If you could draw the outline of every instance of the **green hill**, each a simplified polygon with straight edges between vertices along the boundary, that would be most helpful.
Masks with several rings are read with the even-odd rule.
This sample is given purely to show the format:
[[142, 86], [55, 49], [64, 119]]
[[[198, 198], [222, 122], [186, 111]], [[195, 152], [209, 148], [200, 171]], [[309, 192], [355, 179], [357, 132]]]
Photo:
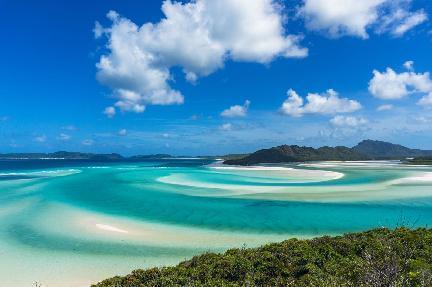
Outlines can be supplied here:
[[230, 159], [225, 161], [224, 164], [237, 165], [252, 165], [262, 163], [302, 162], [309, 161], [332, 161], [330, 160], [343, 161], [370, 160], [390, 160], [394, 159], [401, 160], [411, 157], [432, 156], [432, 151], [428, 150], [412, 149], [396, 144], [380, 141], [364, 140], [352, 148], [342, 146], [332, 147], [325, 146], [316, 149], [311, 147], [292, 145], [285, 145], [259, 150], [242, 158]]
[[352, 149], [358, 152], [366, 155], [373, 159], [404, 159], [410, 157], [428, 156], [432, 156], [432, 151], [429, 150], [411, 149], [401, 145], [381, 141], [365, 140], [354, 147]]
[[322, 287], [333, 286], [354, 286], [358, 287], [375, 286], [432, 286], [432, 230], [428, 229], [411, 230], [403, 228], [394, 230], [380, 229], [334, 237], [324, 237], [307, 240], [291, 239], [283, 242], [266, 245], [262, 247], [250, 249], [232, 249], [222, 254], [209, 253], [197, 256], [174, 267], [155, 268], [144, 270], [137, 270], [124, 277], [116, 277], [102, 281], [92, 287], [200, 286], [294, 286], [298, 287], [309, 286], [318, 286]]
[[329, 147], [327, 146], [316, 149], [311, 147], [292, 145], [284, 145], [275, 147], [268, 149], [263, 149], [255, 152], [243, 158], [238, 159], [226, 160], [223, 164], [238, 165], [252, 165], [260, 163], [270, 163], [293, 162], [315, 161], [336, 160], [367, 160], [368, 157], [350, 148], [341, 146], [335, 147]]

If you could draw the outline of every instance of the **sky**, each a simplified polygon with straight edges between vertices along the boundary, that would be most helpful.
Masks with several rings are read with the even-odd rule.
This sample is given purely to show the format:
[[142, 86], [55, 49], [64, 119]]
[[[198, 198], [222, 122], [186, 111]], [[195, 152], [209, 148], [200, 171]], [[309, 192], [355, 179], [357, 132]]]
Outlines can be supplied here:
[[91, 152], [117, 152], [125, 155], [163, 153], [178, 155], [217, 155], [248, 152], [282, 144], [293, 144], [310, 146], [341, 145], [352, 146], [364, 139], [384, 140], [416, 148], [432, 149], [432, 24], [432, 2], [428, 0], [250, 0], [140, 1], [132, 0], [48, 1], [0, 0], [0, 152], [51, 152], [59, 150]]

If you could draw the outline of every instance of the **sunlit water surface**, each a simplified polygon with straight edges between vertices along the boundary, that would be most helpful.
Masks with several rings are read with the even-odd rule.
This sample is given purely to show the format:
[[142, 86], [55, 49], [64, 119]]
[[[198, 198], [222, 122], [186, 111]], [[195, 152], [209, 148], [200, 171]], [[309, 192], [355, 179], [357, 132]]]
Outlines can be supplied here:
[[332, 235], [384, 226], [393, 227], [400, 225], [427, 226], [432, 223], [432, 166], [409, 166], [393, 162], [326, 162], [246, 168], [231, 167], [200, 159], [172, 159], [167, 160], [127, 163], [104, 163], [57, 160], [31, 161], [0, 161], [0, 279], [2, 286], [31, 286], [36, 281], [51, 287], [87, 286], [104, 278], [129, 272], [137, 268], [175, 264], [196, 254], [208, 251], [222, 251], [230, 247], [255, 246], [294, 237], [307, 238], [322, 235]]

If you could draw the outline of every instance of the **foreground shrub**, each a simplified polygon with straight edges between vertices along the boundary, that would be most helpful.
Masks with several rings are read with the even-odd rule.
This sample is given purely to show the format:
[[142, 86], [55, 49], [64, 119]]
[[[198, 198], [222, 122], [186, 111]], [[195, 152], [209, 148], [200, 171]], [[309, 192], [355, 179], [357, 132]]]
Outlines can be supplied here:
[[348, 287], [377, 286], [383, 287], [414, 286], [432, 286], [432, 230], [426, 229], [420, 229], [412, 230], [404, 228], [399, 228], [394, 230], [380, 229], [334, 237], [327, 236], [308, 240], [302, 240], [292, 239], [251, 249], [231, 249], [222, 254], [209, 253], [197, 256], [174, 267], [155, 268], [144, 270], [137, 270], [126, 276], [107, 279], [91, 287], [141, 287], [150, 286], [154, 287], [179, 286], [302, 286], [344, 286]]

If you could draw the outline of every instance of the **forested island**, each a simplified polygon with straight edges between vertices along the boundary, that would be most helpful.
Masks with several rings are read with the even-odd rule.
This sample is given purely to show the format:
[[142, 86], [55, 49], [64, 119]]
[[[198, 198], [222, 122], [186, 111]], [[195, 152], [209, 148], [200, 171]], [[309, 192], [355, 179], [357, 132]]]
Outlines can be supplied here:
[[133, 271], [129, 276], [109, 278], [91, 287], [201, 286], [292, 286], [300, 287], [305, 286], [354, 286], [358, 287], [375, 286], [432, 286], [432, 229], [420, 229], [412, 230], [404, 228], [399, 228], [394, 230], [384, 229], [379, 229], [333, 237], [326, 236], [308, 240], [289, 239], [280, 243], [269, 244], [258, 248], [231, 249], [222, 254], [208, 253], [194, 257], [175, 266]]
[[[381, 141], [365, 140], [353, 147], [338, 146], [334, 147], [325, 146], [317, 148], [294, 145], [283, 145], [266, 149], [262, 149], [252, 153], [238, 154], [232, 154], [217, 156], [198, 156], [197, 158], [217, 159], [220, 158], [224, 160], [224, 164], [235, 165], [251, 165], [265, 163], [299, 162], [314, 161], [350, 161], [373, 160], [403, 160], [410, 163], [417, 164], [421, 163], [429, 165], [432, 161], [432, 150], [411, 149], [400, 145]], [[156, 154], [125, 156], [117, 153], [108, 153], [106, 154], [59, 151], [51, 153], [4, 153], [0, 154], [0, 160], [23, 160], [54, 159], [102, 161], [135, 161], [157, 159], [169, 159], [189, 157], [191, 156], [175, 156], [168, 154]]]
[[283, 145], [266, 149], [262, 149], [243, 157], [225, 160], [223, 164], [236, 165], [251, 165], [263, 163], [303, 162], [310, 161], [348, 161], [371, 160], [406, 160], [409, 158], [423, 158], [428, 157], [432, 159], [432, 150], [426, 150], [412, 149], [399, 145], [381, 141], [365, 140], [351, 148], [343, 146], [331, 147], [326, 146], [318, 148], [294, 145]]

